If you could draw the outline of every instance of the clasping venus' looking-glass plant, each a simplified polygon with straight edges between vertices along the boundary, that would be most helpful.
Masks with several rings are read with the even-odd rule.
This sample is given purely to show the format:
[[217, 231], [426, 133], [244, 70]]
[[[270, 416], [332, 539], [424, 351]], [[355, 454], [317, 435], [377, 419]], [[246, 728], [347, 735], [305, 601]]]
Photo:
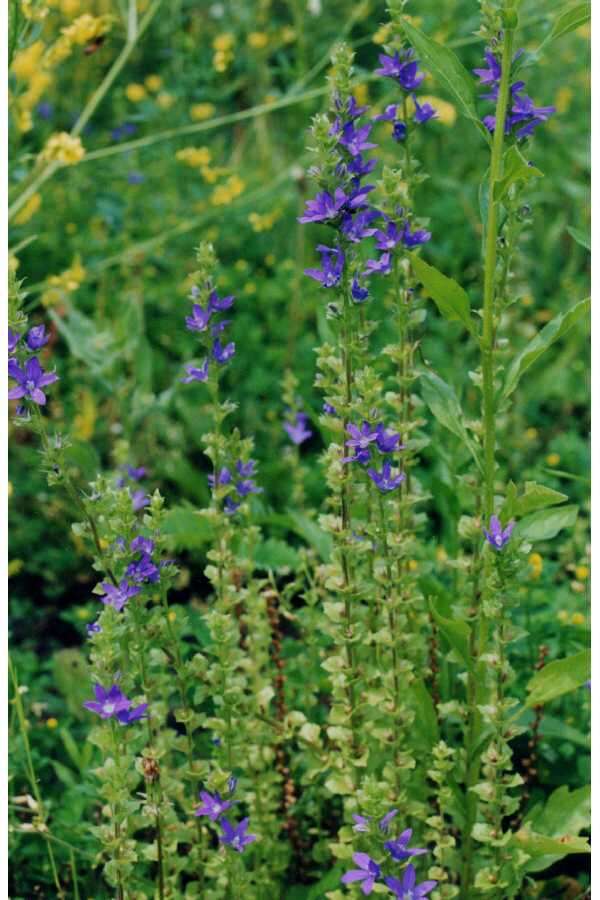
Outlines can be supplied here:
[[[519, 2], [482, 0], [479, 37], [459, 35], [460, 57], [481, 37], [481, 65], [473, 52], [468, 72], [451, 48], [430, 38], [449, 28], [444, 4], [406, 14], [406, 0], [389, 0], [389, 19], [367, 44], [360, 29], [375, 26], [368, 4], [354, 4], [348, 29], [357, 46], [335, 45], [327, 88], [303, 89], [329, 59], [309, 64], [306, 34], [332, 14], [318, 3], [293, 3], [294, 29], [278, 25], [287, 9], [259, 2], [251, 32], [247, 4], [214, 5], [201, 23], [212, 41], [215, 73], [230, 71], [233, 102], [257, 90], [257, 107], [214, 118], [210, 103], [194, 103], [190, 124], [167, 138], [253, 120], [259, 157], [256, 194], [268, 196], [271, 159], [279, 161], [272, 111], [328, 98], [311, 123], [310, 197], [297, 162], [294, 205], [247, 216], [256, 234], [284, 215], [295, 225], [295, 261], [283, 259], [287, 228], [272, 234], [258, 275], [243, 258], [221, 272], [209, 237], [224, 222], [218, 243], [229, 262], [242, 227], [220, 207], [239, 190], [251, 142], [232, 131], [233, 155], [224, 163], [225, 143], [177, 150], [173, 158], [198, 171], [191, 195], [227, 177], [172, 234], [204, 229], [181, 312], [174, 314], [172, 269], [165, 304], [152, 293], [162, 275], [134, 253], [136, 289], [123, 290], [124, 320], [103, 306], [102, 267], [89, 252], [98, 317], [56, 301], [82, 273], [79, 262], [27, 296], [12, 270], [9, 294], [9, 396], [23, 448], [35, 437], [52, 493], [36, 495], [57, 517], [63, 498], [77, 551], [90, 560], [75, 586], [86, 602], [81, 621], [61, 608], [61, 620], [84, 636], [87, 661], [70, 647], [51, 673], [77, 720], [77, 741], [61, 720], [57, 733], [74, 768], [39, 752], [58, 720], [39, 738], [44, 706], [23, 691], [30, 653], [10, 667], [16, 746], [30, 794], [14, 796], [15, 837], [44, 841], [46, 894], [164, 900], [303, 900], [368, 896], [477, 900], [549, 895], [564, 888], [536, 883], [537, 874], [572, 853], [586, 853], [588, 790], [580, 785], [587, 734], [547, 713], [544, 705], [589, 682], [588, 654], [530, 609], [531, 585], [547, 570], [539, 595], [560, 590], [559, 566], [573, 566], [575, 540], [544, 561], [532, 544], [549, 540], [577, 517], [565, 494], [530, 479], [541, 477], [518, 443], [531, 404], [518, 401], [523, 376], [589, 309], [584, 300], [536, 331], [515, 287], [541, 175], [539, 141], [553, 142], [560, 97], [548, 106], [544, 80], [529, 96], [526, 86], [550, 43], [585, 19], [584, 3], [562, 12], [538, 52], [521, 51]], [[110, 129], [112, 147], [87, 152], [79, 135], [161, 2], [153, 0], [138, 24], [136, 2], [127, 6], [127, 45], [72, 129], [48, 136], [30, 174], [23, 152], [10, 211], [18, 224], [60, 166], [75, 168], [121, 153], [141, 155], [125, 181], [133, 192], [155, 176], [142, 157], [156, 136], [133, 137], [150, 123], [153, 94], [161, 111], [180, 103], [188, 75], [174, 52], [164, 56], [177, 70], [177, 92], [165, 98], [153, 75], [125, 90], [139, 115]], [[17, 32], [37, 39], [16, 59], [20, 134], [43, 127], [53, 113], [18, 82], [39, 65], [43, 84], [60, 56], [103, 41], [113, 21], [82, 13], [44, 50], [43, 14], [59, 18], [67, 5], [17, 2]], [[107, 420], [104, 461], [95, 456], [88, 478], [59, 422], [81, 401], [69, 397], [71, 364], [81, 393], [111, 395], [93, 414]], [[551, 739], [580, 750], [572, 775], [547, 797], [538, 771], [564, 758], [544, 744]], [[97, 244], [131, 212], [103, 194], [88, 232]], [[46, 802], [47, 762], [73, 802], [78, 821], [63, 829], [55, 791]], [[316, 394], [311, 394], [304, 347], [316, 344]], [[53, 324], [29, 321], [39, 290]], [[196, 18], [182, 5], [186, 41], [196, 46]], [[469, 173], [479, 182], [479, 223], [469, 190]], [[132, 345], [118, 331], [143, 331], [143, 343]], [[437, 268], [465, 272], [465, 289]], [[465, 259], [455, 259], [457, 229], [465, 240]], [[74, 358], [61, 357], [56, 336], [65, 337]], [[464, 120], [453, 136], [443, 128], [459, 113]], [[293, 68], [298, 78], [277, 100], [277, 93]], [[213, 91], [210, 81], [195, 78], [193, 90]], [[212, 35], [222, 17], [232, 28]]]

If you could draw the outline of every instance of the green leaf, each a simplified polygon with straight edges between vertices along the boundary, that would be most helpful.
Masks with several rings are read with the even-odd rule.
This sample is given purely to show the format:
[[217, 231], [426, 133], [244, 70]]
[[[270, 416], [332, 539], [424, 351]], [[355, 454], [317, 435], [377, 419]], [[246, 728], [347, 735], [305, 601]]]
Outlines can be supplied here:
[[435, 373], [427, 371], [422, 373], [420, 377], [423, 399], [436, 419], [446, 428], [462, 440], [471, 453], [480, 471], [482, 470], [481, 462], [476, 444], [466, 429], [464, 422], [465, 417], [454, 390]]
[[514, 360], [508, 370], [501, 397], [506, 400], [516, 388], [521, 377], [528, 368], [541, 357], [544, 352], [561, 337], [568, 332], [573, 325], [589, 312], [590, 306], [589, 298], [578, 303], [566, 312], [559, 315], [546, 325], [527, 345]]
[[[110, 367], [117, 358], [117, 351], [115, 339], [113, 333], [108, 330], [99, 330], [94, 320], [75, 309], [70, 307], [67, 317], [58, 316], [54, 311], [50, 310], [50, 315], [58, 330], [66, 340], [70, 351], [74, 357], [80, 359], [96, 376], [102, 376]], [[103, 383], [110, 387], [103, 379]]]
[[300, 559], [296, 550], [280, 539], [270, 538], [257, 545], [254, 556], [254, 560], [258, 568], [279, 570], [285, 568], [297, 569], [300, 563]]
[[577, 518], [578, 506], [570, 505], [554, 509], [540, 510], [527, 516], [518, 523], [515, 532], [517, 536], [525, 540], [533, 542], [553, 539], [562, 529], [573, 527]]
[[449, 48], [441, 45], [430, 38], [412, 24], [403, 19], [402, 25], [408, 40], [415, 49], [424, 66], [434, 77], [439, 84], [447, 89], [455, 100], [461, 113], [471, 120], [484, 139], [489, 143], [490, 139], [487, 131], [479, 119], [475, 103], [475, 82], [473, 78], [464, 67], [455, 53]]
[[591, 659], [591, 651], [587, 649], [568, 657], [550, 662], [542, 669], [536, 673], [527, 685], [527, 689], [530, 693], [526, 703], [527, 708], [544, 704], [564, 694], [575, 690], [585, 684], [590, 677]]
[[430, 748], [439, 741], [439, 727], [434, 704], [431, 696], [422, 678], [416, 677], [410, 688], [413, 698], [416, 711], [415, 723], [415, 727], [417, 731], [425, 740]]
[[427, 263], [414, 253], [410, 253], [412, 267], [417, 277], [436, 304], [441, 314], [448, 320], [461, 322], [471, 334], [475, 334], [475, 324], [471, 318], [469, 297], [462, 287], [458, 283]]
[[[531, 862], [527, 864], [527, 871], [540, 871], [545, 868], [568, 855], [580, 853], [588, 853], [592, 851], [587, 840], [582, 837], [566, 835], [558, 838], [546, 837], [526, 829], [522, 829], [514, 835], [513, 844], [533, 858]], [[544, 860], [542, 866], [538, 863]]]
[[213, 529], [205, 518], [199, 516], [192, 507], [176, 506], [165, 512], [162, 529], [164, 534], [172, 537], [174, 550], [193, 550], [202, 548], [213, 538]]
[[507, 518], [516, 517], [520, 519], [538, 510], [563, 503], [568, 499], [567, 495], [561, 493], [543, 485], [538, 484], [535, 482], [526, 482], [524, 492], [521, 496], [514, 498], [510, 504], [508, 502], [508, 496], [502, 511]]
[[560, 14], [556, 19], [549, 34], [544, 40], [536, 52], [536, 56], [543, 47], [583, 25], [587, 23], [591, 17], [591, 3], [587, 2], [582, 2], [569, 7]]
[[591, 240], [589, 234], [580, 229], [578, 229], [571, 227], [567, 227], [567, 231], [576, 242], [580, 245], [586, 249], [591, 252]]
[[494, 202], [502, 201], [507, 194], [511, 186], [519, 182], [525, 182], [535, 177], [543, 177], [543, 173], [537, 168], [529, 163], [515, 144], [506, 151], [504, 158], [504, 164], [503, 177], [494, 184]]
[[317, 551], [323, 561], [329, 561], [332, 550], [332, 540], [330, 536], [320, 528], [318, 524], [301, 512], [289, 510], [288, 513], [291, 527], [299, 535], [311, 546]]
[[461, 620], [451, 619], [444, 616], [439, 612], [435, 601], [431, 600], [430, 607], [432, 615], [441, 632], [454, 650], [459, 654], [467, 668], [471, 668], [471, 658], [470, 645], [471, 631], [469, 625], [465, 622]]

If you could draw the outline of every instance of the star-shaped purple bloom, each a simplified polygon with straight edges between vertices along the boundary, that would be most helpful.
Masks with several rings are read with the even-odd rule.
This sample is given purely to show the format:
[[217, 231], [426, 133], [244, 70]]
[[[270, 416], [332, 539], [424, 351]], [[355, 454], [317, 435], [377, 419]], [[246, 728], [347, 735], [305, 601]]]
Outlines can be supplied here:
[[371, 259], [367, 260], [363, 274], [366, 276], [373, 274], [388, 274], [391, 270], [391, 254], [388, 252], [383, 252], [378, 260]]
[[402, 240], [405, 246], [409, 248], [421, 245], [427, 242], [431, 239], [431, 233], [423, 229], [417, 229], [411, 233], [409, 221], [406, 221], [402, 233]]
[[414, 121], [418, 124], [423, 124], [430, 120], [438, 117], [438, 113], [433, 106], [426, 102], [420, 105], [414, 93], [412, 98], [415, 106]]
[[367, 150], [373, 149], [378, 146], [368, 140], [372, 125], [368, 124], [355, 129], [353, 122], [349, 122], [344, 125], [339, 141], [353, 157]]
[[356, 823], [353, 827], [353, 831], [359, 833], [368, 833], [370, 829], [370, 825], [371, 817], [365, 816], [358, 814], [353, 814], [352, 817]]
[[148, 703], [143, 703], [131, 709], [120, 710], [115, 716], [122, 725], [127, 725], [147, 717]]
[[343, 884], [347, 884], [362, 881], [361, 888], [363, 894], [368, 895], [372, 892], [375, 882], [379, 877], [381, 873], [380, 867], [367, 853], [354, 853], [353, 860], [359, 868], [347, 872], [342, 876], [341, 880]]
[[181, 379], [181, 382], [186, 384], [194, 382], [206, 382], [208, 378], [208, 368], [209, 366], [208, 359], [205, 359], [200, 368], [196, 367], [192, 364], [187, 364], [185, 368], [187, 375]]
[[370, 173], [377, 166], [377, 159], [363, 160], [362, 154], [357, 154], [347, 165], [348, 172], [349, 172], [357, 178], [361, 178]]
[[417, 885], [416, 882], [416, 872], [413, 865], [409, 864], [403, 874], [402, 881], [392, 877], [387, 877], [384, 879], [386, 884], [397, 898], [401, 900], [420, 900], [424, 897], [437, 886], [437, 881], [425, 881]]
[[114, 608], [118, 613], [122, 610], [130, 598], [136, 595], [140, 592], [140, 588], [129, 584], [127, 580], [123, 578], [118, 586], [116, 586], [109, 582], [102, 582], [101, 586], [104, 590], [105, 594], [100, 596], [101, 601], [106, 605]]
[[377, 435], [376, 441], [378, 449], [383, 453], [389, 453], [403, 448], [403, 445], [399, 444], [400, 438], [399, 433], [387, 432], [384, 425], [381, 423], [376, 427]]
[[253, 476], [255, 473], [255, 469], [257, 464], [255, 460], [250, 459], [245, 463], [241, 460], [236, 461], [236, 469], [239, 475], [245, 478]]
[[200, 798], [203, 804], [196, 809], [194, 815], [198, 817], [202, 816], [206, 816], [213, 822], [217, 821], [224, 812], [232, 806], [232, 802], [224, 800], [217, 791], [214, 795], [206, 791], [200, 791]]
[[399, 809], [391, 809], [387, 814], [382, 817], [378, 824], [381, 831], [385, 834], [387, 834], [389, 827], [390, 823], [398, 813]]
[[234, 501], [231, 496], [227, 496], [224, 501], [223, 509], [226, 515], [231, 515], [235, 514], [240, 507], [242, 503]]
[[357, 461], [363, 463], [368, 462], [370, 458], [370, 445], [377, 440], [377, 432], [376, 428], [372, 428], [368, 422], [364, 421], [360, 428], [350, 422], [345, 429], [351, 437], [345, 441], [345, 445], [354, 450], [354, 456], [346, 458], [344, 461]]
[[345, 214], [342, 220], [340, 230], [351, 242], [358, 243], [364, 239], [375, 235], [375, 229], [370, 227], [371, 223], [382, 215], [376, 210], [368, 209], [358, 212], [353, 216], [349, 213]]
[[98, 622], [94, 622], [86, 624], [86, 631], [88, 636], [90, 637], [94, 634], [101, 633], [102, 629]]
[[131, 701], [123, 694], [118, 685], [113, 684], [108, 690], [98, 683], [94, 683], [94, 687], [95, 701], [87, 701], [82, 705], [87, 709], [97, 714], [103, 719], [108, 719], [123, 711], [127, 711], [131, 705]]
[[21, 337], [21, 334], [14, 331], [9, 327], [8, 330], [8, 353], [10, 354], [14, 352], [18, 344]]
[[249, 822], [249, 818], [245, 818], [234, 828], [225, 817], [220, 823], [224, 833], [218, 838], [222, 843], [230, 847], [241, 854], [246, 846], [256, 840], [256, 835], [252, 834], [246, 834]]
[[398, 108], [398, 104], [391, 104], [385, 107], [384, 112], [374, 117], [373, 121], [393, 121], [396, 117]]
[[299, 223], [320, 222], [329, 221], [336, 218], [341, 212], [348, 198], [345, 193], [341, 188], [337, 188], [333, 195], [326, 191], [321, 192], [312, 200], [307, 201], [305, 211], [303, 216], [298, 218]]
[[205, 310], [198, 304], [193, 304], [192, 308], [193, 312], [192, 316], [188, 316], [185, 320], [187, 329], [191, 331], [204, 332], [207, 328], [213, 311], [209, 309]]
[[153, 552], [155, 544], [152, 540], [141, 535], [139, 535], [131, 541], [130, 548], [133, 553], [139, 552], [149, 554]]
[[253, 494], [258, 494], [263, 492], [263, 488], [259, 487], [252, 479], [245, 479], [236, 483], [236, 489], [239, 496], [244, 497]]
[[42, 389], [60, 379], [56, 374], [44, 372], [36, 356], [28, 360], [23, 370], [14, 359], [9, 360], [9, 377], [18, 382], [17, 386], [9, 390], [7, 399], [12, 400], [28, 397], [36, 404], [43, 406], [46, 402], [46, 397]]
[[127, 465], [125, 469], [129, 478], [135, 481], [139, 481], [146, 476], [146, 468], [142, 466], [138, 467]]
[[223, 346], [218, 338], [216, 338], [213, 343], [212, 352], [213, 357], [217, 363], [224, 364], [235, 355], [235, 343], [231, 342]]
[[398, 243], [402, 242], [403, 232], [394, 221], [389, 220], [384, 230], [378, 228], [375, 232], [376, 244], [377, 250], [386, 251], [394, 249]]
[[496, 550], [500, 550], [506, 545], [510, 538], [515, 524], [514, 521], [510, 521], [503, 531], [500, 521], [496, 515], [492, 515], [490, 521], [489, 530], [483, 529], [485, 537], [489, 544]]
[[369, 292], [366, 287], [362, 286], [357, 276], [355, 275], [352, 282], [351, 289], [351, 295], [353, 299], [356, 303], [361, 303], [365, 301], [369, 296]]
[[42, 325], [35, 326], [30, 329], [26, 337], [26, 344], [31, 351], [36, 351], [45, 346], [49, 339], [49, 335], [45, 332], [45, 324], [40, 324]]
[[159, 568], [156, 566], [148, 553], [142, 553], [140, 559], [129, 564], [125, 572], [126, 576], [130, 578], [137, 584], [146, 582], [153, 583], [158, 582], [160, 575]]
[[407, 133], [407, 127], [405, 122], [401, 120], [396, 120], [393, 125], [392, 135], [395, 140], [400, 143], [406, 139]]
[[476, 68], [472, 70], [474, 74], [478, 76], [480, 85], [493, 85], [499, 82], [501, 78], [501, 64], [496, 58], [490, 50], [485, 50], [484, 57], [488, 65], [488, 69], [482, 68]]
[[[216, 480], [216, 484], [221, 485], [226, 485], [231, 483], [232, 477], [231, 470], [227, 467], [222, 467], [218, 473]], [[215, 484], [215, 474], [210, 474], [207, 478], [209, 486], [214, 490]]]
[[343, 251], [339, 248], [330, 248], [323, 245], [317, 245], [317, 251], [321, 254], [322, 260], [322, 269], [309, 268], [304, 270], [305, 274], [322, 284], [323, 287], [328, 288], [333, 287], [339, 284], [344, 267], [344, 263], [345, 259]]
[[133, 512], [138, 512], [150, 505], [150, 498], [143, 489], [138, 489], [130, 492], [132, 503]]
[[208, 308], [211, 312], [222, 311], [231, 308], [234, 302], [234, 297], [231, 295], [221, 298], [218, 297], [217, 293], [214, 289], [210, 294], [208, 300]]
[[407, 846], [412, 836], [412, 829], [409, 828], [402, 832], [399, 837], [394, 840], [388, 841], [384, 844], [384, 847], [395, 861], [403, 861], [417, 855], [421, 855], [429, 852], [423, 848], [410, 848]]
[[297, 412], [295, 422], [285, 422], [283, 427], [292, 442], [298, 446], [310, 438], [313, 433], [307, 426], [308, 418], [307, 414], [302, 412]]
[[383, 465], [381, 473], [374, 469], [368, 469], [368, 474], [371, 479], [376, 485], [380, 491], [384, 493], [393, 491], [401, 484], [405, 477], [403, 473], [393, 476], [391, 473], [391, 466], [390, 462], [386, 460]]

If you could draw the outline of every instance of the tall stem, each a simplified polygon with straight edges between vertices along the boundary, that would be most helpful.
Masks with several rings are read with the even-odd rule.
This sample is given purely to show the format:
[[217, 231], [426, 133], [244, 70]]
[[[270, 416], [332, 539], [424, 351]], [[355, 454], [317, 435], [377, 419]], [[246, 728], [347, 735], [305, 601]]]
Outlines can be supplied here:
[[[483, 432], [484, 468], [482, 495], [482, 511], [487, 523], [494, 510], [494, 495], [496, 436], [494, 390], [495, 360], [494, 348], [495, 338], [495, 281], [497, 260], [498, 216], [497, 203], [494, 198], [494, 189], [501, 176], [505, 126], [510, 90], [510, 73], [513, 51], [514, 28], [507, 28], [504, 34], [501, 79], [498, 94], [489, 176], [489, 194], [485, 238], [483, 320], [481, 350], [483, 389], [482, 410]], [[471, 789], [479, 779], [479, 763], [473, 751], [479, 738], [479, 716], [477, 708], [480, 688], [486, 680], [479, 661], [487, 643], [488, 625], [484, 611], [489, 575], [489, 565], [484, 559], [483, 595], [477, 606], [471, 648], [474, 657], [468, 679], [467, 692], [469, 719], [467, 738], [467, 771], [466, 775], [467, 809], [463, 839], [462, 897], [469, 900], [473, 874], [472, 861], [473, 845], [472, 830], [477, 816], [477, 800]], [[478, 566], [474, 566], [474, 577], [478, 579]]]

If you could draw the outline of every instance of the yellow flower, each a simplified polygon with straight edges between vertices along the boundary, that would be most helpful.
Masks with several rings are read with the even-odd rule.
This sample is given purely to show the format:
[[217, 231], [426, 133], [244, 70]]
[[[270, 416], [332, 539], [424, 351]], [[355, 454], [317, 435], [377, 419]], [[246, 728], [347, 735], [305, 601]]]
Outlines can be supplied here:
[[95, 17], [86, 12], [73, 21], [71, 25], [60, 30], [64, 37], [72, 43], [83, 46], [104, 35], [109, 30], [110, 24], [110, 20], [107, 16], [101, 17]]
[[557, 466], [560, 462], [561, 458], [558, 453], [554, 452], [547, 455], [546, 459], [546, 463], [550, 466]]
[[168, 612], [168, 618], [170, 622], [174, 622], [176, 619], [176, 612], [172, 610]]
[[585, 581], [589, 576], [589, 568], [584, 565], [580, 565], [575, 568], [575, 574], [577, 579], [581, 581]]
[[27, 223], [35, 214], [39, 209], [41, 205], [41, 195], [38, 193], [34, 193], [29, 199], [15, 217], [15, 224], [20, 225]]
[[585, 624], [585, 616], [581, 613], [574, 613], [571, 618], [572, 625], [581, 625]]
[[59, 724], [57, 719], [53, 717], [51, 717], [46, 720], [46, 726], [50, 729], [55, 729], [58, 725]]
[[442, 563], [448, 560], [448, 556], [447, 552], [443, 546], [438, 546], [436, 549], [435, 556], [437, 561]]
[[7, 568], [7, 573], [9, 578], [19, 573], [23, 569], [24, 565], [24, 561], [20, 559], [15, 559], [9, 561]]
[[38, 70], [42, 55], [45, 49], [44, 44], [40, 39], [26, 48], [16, 53], [13, 60], [12, 67], [12, 71], [17, 78], [25, 80], [31, 78]]
[[566, 112], [570, 106], [573, 96], [573, 90], [567, 86], [562, 86], [557, 92], [554, 103], [556, 109], [559, 114]]
[[226, 205], [242, 193], [245, 187], [245, 183], [236, 175], [233, 175], [224, 183], [215, 188], [209, 200], [213, 206]]
[[229, 64], [233, 58], [233, 54], [228, 52], [218, 51], [213, 55], [213, 65], [216, 71], [220, 73], [225, 72]]
[[49, 67], [53, 67], [57, 65], [69, 56], [72, 49], [72, 45], [69, 39], [63, 35], [49, 48], [44, 58], [44, 64]]
[[212, 45], [214, 50], [223, 52], [228, 51], [234, 46], [234, 37], [232, 33], [228, 32], [216, 36], [213, 40]]
[[552, 311], [548, 309], [541, 309], [536, 313], [536, 317], [537, 321], [544, 323], [549, 321], [552, 317]]
[[24, 17], [30, 21], [42, 21], [46, 17], [49, 10], [47, 6], [35, 5], [35, 0], [21, 0], [21, 10]]
[[156, 97], [156, 102], [159, 107], [164, 110], [168, 110], [175, 102], [175, 97], [171, 94], [167, 92], [162, 92]]
[[189, 147], [191, 148], [184, 148], [176, 153], [176, 159], [185, 163], [189, 166], [201, 168], [208, 165], [211, 160], [211, 151], [208, 147], [195, 148]]
[[162, 86], [162, 78], [156, 74], [152, 74], [145, 77], [144, 83], [147, 89], [155, 94]]
[[16, 123], [18, 128], [21, 133], [24, 133], [31, 130], [33, 126], [32, 116], [30, 110], [26, 109], [17, 110]]
[[529, 307], [533, 305], [533, 297], [528, 293], [527, 293], [522, 296], [521, 300], [521, 304], [526, 307]]
[[257, 288], [255, 282], [247, 282], [244, 287], [243, 293], [250, 296], [256, 293]]
[[373, 35], [373, 43], [380, 45], [385, 44], [388, 39], [390, 35], [392, 26], [390, 22], [388, 24], [381, 26]]
[[287, 44], [294, 42], [296, 38], [296, 32], [294, 28], [290, 26], [285, 26], [281, 32], [281, 39], [282, 43]]
[[190, 109], [190, 117], [195, 121], [203, 121], [212, 117], [216, 110], [215, 106], [211, 103], [206, 102], [193, 105]]
[[94, 396], [91, 391], [84, 389], [79, 396], [78, 408], [79, 412], [74, 418], [73, 427], [73, 433], [76, 438], [84, 441], [88, 441], [93, 437], [97, 415], [97, 408]]
[[568, 621], [569, 615], [567, 611], [565, 610], [560, 610], [557, 615], [557, 617], [560, 621], [564, 623]]
[[412, 559], [408, 561], [408, 566], [409, 570], [415, 572], [418, 568], [418, 564], [417, 560]]
[[528, 427], [525, 432], [525, 435], [528, 440], [534, 440], [538, 437], [538, 433], [537, 429], [533, 427]]
[[46, 280], [47, 288], [41, 295], [42, 304], [47, 307], [55, 305], [59, 303], [65, 299], [67, 294], [73, 292], [78, 288], [85, 278], [87, 274], [85, 268], [81, 264], [80, 260], [76, 257], [71, 267], [60, 274], [51, 276]]
[[141, 84], [137, 83], [131, 83], [125, 88], [125, 93], [128, 100], [135, 103], [141, 102], [146, 98], [147, 94], [145, 87]]
[[278, 210], [271, 213], [259, 214], [255, 212], [249, 213], [248, 220], [252, 226], [253, 230], [258, 233], [272, 229], [279, 216]]
[[44, 161], [55, 161], [67, 165], [75, 164], [81, 160], [85, 154], [80, 138], [72, 136], [66, 132], [60, 132], [52, 135], [48, 140], [39, 157]]
[[362, 83], [356, 85], [353, 92], [355, 97], [358, 104], [361, 105], [368, 103], [369, 99], [368, 90], [368, 86], [366, 83]]
[[543, 567], [543, 558], [539, 553], [535, 552], [529, 556], [528, 561], [530, 565], [531, 569], [531, 577], [534, 579], [538, 579], [542, 573]]
[[263, 32], [250, 32], [247, 39], [247, 42], [250, 47], [254, 49], [262, 49], [266, 47], [269, 42], [269, 37], [267, 33]]
[[71, 16], [75, 15], [79, 11], [81, 4], [81, 0], [61, 0], [61, 12], [66, 16]]

